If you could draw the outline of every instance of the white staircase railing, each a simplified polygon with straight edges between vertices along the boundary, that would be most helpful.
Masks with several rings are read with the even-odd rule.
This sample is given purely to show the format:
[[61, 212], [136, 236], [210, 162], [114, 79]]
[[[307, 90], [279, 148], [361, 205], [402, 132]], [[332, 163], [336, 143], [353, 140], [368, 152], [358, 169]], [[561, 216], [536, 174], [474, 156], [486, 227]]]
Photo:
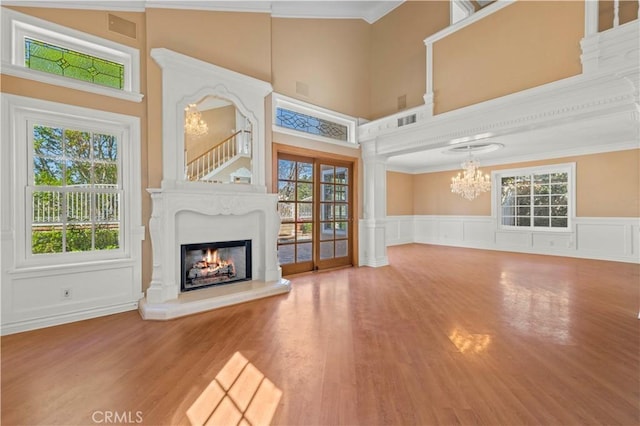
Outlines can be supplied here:
[[187, 163], [185, 172], [187, 180], [194, 181], [203, 180], [218, 168], [239, 155], [249, 156], [251, 154], [250, 149], [249, 136], [250, 132], [246, 130], [240, 130], [218, 144], [200, 156]]

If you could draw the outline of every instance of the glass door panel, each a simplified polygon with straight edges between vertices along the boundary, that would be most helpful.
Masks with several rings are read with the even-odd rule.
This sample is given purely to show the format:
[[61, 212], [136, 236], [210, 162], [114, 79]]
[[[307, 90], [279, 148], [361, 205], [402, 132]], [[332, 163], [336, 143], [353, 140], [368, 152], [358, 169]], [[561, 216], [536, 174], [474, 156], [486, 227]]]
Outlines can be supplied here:
[[326, 161], [321, 161], [319, 169], [320, 193], [321, 202], [319, 206], [319, 246], [318, 250], [319, 254], [317, 262], [320, 269], [352, 264], [351, 255], [351, 232], [349, 223], [352, 219], [351, 204], [349, 187], [351, 180], [351, 167]]
[[278, 238], [278, 258], [285, 274], [289, 274], [313, 270], [314, 212], [314, 167], [313, 160], [291, 157], [279, 157], [278, 162], [278, 180], [277, 184], [279, 201], [278, 206], [281, 222], [280, 230]]
[[280, 154], [278, 158], [277, 183], [279, 201], [278, 206], [282, 223], [278, 239], [278, 256], [284, 275], [352, 264], [352, 231], [350, 225], [352, 221], [351, 178], [351, 166], [337, 162]]

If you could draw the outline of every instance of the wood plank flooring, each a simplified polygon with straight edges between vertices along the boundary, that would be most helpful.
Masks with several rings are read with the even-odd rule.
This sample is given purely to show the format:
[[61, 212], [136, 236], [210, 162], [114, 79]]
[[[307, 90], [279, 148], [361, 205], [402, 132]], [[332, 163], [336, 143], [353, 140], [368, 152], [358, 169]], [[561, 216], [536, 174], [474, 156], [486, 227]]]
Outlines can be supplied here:
[[640, 293], [640, 265], [413, 244], [389, 248], [391, 266], [379, 268], [351, 268], [294, 277], [291, 293], [167, 322], [141, 321], [137, 311], [2, 337], [2, 425], [84, 425], [104, 421], [105, 413], [129, 414], [123, 423], [139, 421], [149, 425], [188, 424], [186, 411], [232, 355], [238, 350], [284, 393], [272, 422], [276, 425], [587, 425], [640, 425]]

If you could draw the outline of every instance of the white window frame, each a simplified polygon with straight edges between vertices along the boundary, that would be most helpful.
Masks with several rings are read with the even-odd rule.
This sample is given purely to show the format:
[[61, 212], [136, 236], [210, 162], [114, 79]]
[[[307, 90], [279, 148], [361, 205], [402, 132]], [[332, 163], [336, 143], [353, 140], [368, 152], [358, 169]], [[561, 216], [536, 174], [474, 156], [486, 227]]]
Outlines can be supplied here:
[[[495, 170], [491, 172], [493, 202], [491, 203], [492, 211], [492, 216], [494, 219], [498, 230], [503, 231], [561, 233], [574, 232], [576, 213], [576, 163], [562, 163], [560, 164], [499, 170]], [[501, 211], [502, 177], [518, 175], [545, 174], [550, 174], [553, 173], [567, 173], [568, 177], [568, 209], [567, 216], [568, 222], [566, 228], [523, 226], [519, 226], [503, 225]]]
[[[140, 94], [140, 57], [139, 50], [119, 43], [56, 24], [2, 7], [2, 43], [1, 47], [2, 67], [2, 73], [40, 82], [89, 92], [137, 102], [141, 101], [144, 95]], [[64, 48], [80, 52], [124, 65], [124, 80], [123, 89], [118, 89], [31, 69], [25, 66], [25, 38], [35, 39]]]
[[[14, 241], [14, 260], [16, 268], [35, 268], [44, 266], [68, 264], [79, 264], [90, 262], [132, 258], [136, 250], [132, 247], [136, 240], [134, 234], [139, 232], [141, 225], [140, 175], [140, 119], [137, 117], [107, 112], [14, 95], [2, 94], [3, 123], [9, 123], [3, 133], [8, 146], [3, 147], [1, 169], [9, 170], [13, 178], [8, 181], [3, 178], [2, 189], [3, 216], [13, 217]], [[31, 219], [32, 215], [31, 194], [33, 190], [39, 188], [33, 185], [33, 142], [31, 123], [109, 133], [117, 136], [119, 144], [121, 194], [120, 205], [120, 245], [119, 249], [43, 254], [33, 254], [31, 247]]]
[[[353, 117], [327, 109], [305, 102], [279, 94], [273, 92], [272, 97], [272, 131], [281, 133], [343, 146], [354, 148], [359, 146], [357, 136], [357, 119]], [[347, 140], [343, 141], [304, 132], [276, 125], [278, 107], [281, 108], [307, 115], [339, 124], [343, 125], [347, 127]]]

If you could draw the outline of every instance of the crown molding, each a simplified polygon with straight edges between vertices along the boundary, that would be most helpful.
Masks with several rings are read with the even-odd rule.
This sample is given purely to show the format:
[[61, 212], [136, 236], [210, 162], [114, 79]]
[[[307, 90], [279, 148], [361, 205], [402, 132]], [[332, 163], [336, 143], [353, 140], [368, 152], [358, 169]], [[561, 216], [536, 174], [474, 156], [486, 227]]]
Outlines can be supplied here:
[[147, 2], [143, 0], [126, 1], [120, 0], [65, 0], [61, 1], [33, 0], [2, 0], [2, 6], [13, 6], [24, 7], [45, 8], [68, 9], [99, 10], [141, 12], [145, 12], [145, 6]]
[[150, 8], [232, 12], [268, 13], [274, 17], [291, 18], [348, 19], [362, 19], [372, 24], [400, 5], [406, 0], [363, 1], [307, 1], [256, 1], [178, 0], [68, 0], [59, 1], [33, 0], [2, 0], [2, 6], [9, 6], [95, 10], [142, 12]]

